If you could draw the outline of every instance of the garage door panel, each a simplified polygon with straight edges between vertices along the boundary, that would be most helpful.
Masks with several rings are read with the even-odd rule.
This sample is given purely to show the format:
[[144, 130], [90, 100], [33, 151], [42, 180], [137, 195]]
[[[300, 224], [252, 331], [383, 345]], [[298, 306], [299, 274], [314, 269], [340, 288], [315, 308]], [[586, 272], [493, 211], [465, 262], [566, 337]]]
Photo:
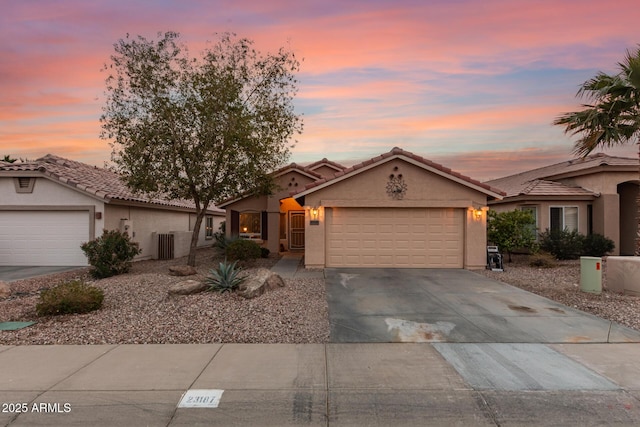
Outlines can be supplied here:
[[89, 211], [0, 211], [0, 265], [9, 266], [33, 265], [48, 266], [72, 266], [87, 265], [87, 260], [80, 248], [81, 244], [89, 240]]
[[[334, 208], [327, 217], [327, 265], [333, 267], [348, 267], [453, 268], [461, 268], [463, 264], [464, 213], [461, 209], [422, 209], [414, 208], [399, 209], [389, 208]], [[340, 233], [342, 228], [350, 230], [359, 229], [359, 233]]]

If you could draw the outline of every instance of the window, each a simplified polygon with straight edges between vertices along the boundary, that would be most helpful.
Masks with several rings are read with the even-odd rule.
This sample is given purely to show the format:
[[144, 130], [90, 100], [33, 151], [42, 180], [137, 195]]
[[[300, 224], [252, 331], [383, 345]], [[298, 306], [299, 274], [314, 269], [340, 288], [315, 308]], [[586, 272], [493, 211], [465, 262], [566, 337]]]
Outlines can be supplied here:
[[261, 214], [258, 212], [245, 212], [239, 214], [239, 236], [243, 238], [254, 239], [261, 239], [262, 234], [261, 231]]
[[566, 229], [570, 231], [578, 230], [578, 207], [550, 207], [550, 231], [560, 231]]
[[531, 230], [536, 239], [538, 238], [538, 219], [537, 210], [538, 210], [537, 206], [523, 206], [519, 208], [523, 211], [528, 212], [532, 215], [532, 216], [534, 220], [534, 224], [533, 224], [529, 227]]
[[205, 239], [212, 239], [213, 237], [214, 232], [213, 227], [214, 223], [213, 220], [213, 216], [205, 216]]

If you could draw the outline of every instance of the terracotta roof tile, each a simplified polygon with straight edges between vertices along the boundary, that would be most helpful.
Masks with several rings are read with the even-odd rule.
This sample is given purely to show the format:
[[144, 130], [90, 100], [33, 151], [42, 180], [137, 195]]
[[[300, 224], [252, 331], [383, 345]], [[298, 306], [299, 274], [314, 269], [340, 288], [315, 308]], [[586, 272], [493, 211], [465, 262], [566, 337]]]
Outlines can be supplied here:
[[306, 191], [335, 179], [354, 172], [367, 166], [373, 165], [393, 156], [400, 155], [410, 158], [418, 162], [452, 176], [468, 183], [500, 195], [506, 195], [503, 191], [490, 185], [481, 182], [461, 174], [432, 161], [397, 147], [395, 147], [390, 151], [382, 154], [373, 158], [357, 164], [336, 173], [332, 178], [320, 180], [306, 185], [303, 190], [291, 194], [293, 195]]
[[[114, 199], [118, 200], [143, 203], [162, 206], [195, 209], [194, 202], [187, 200], [181, 200], [153, 197], [143, 194], [135, 193], [129, 190], [118, 174], [107, 169], [89, 165], [49, 154], [35, 161], [26, 163], [0, 164], [0, 171], [39, 171], [50, 178], [107, 201]], [[208, 210], [215, 212], [223, 212], [214, 206]]]
[[606, 166], [638, 168], [638, 159], [609, 156], [603, 153], [599, 153], [582, 158], [574, 159], [556, 164], [523, 172], [516, 174], [493, 180], [487, 181], [486, 184], [493, 185], [506, 191], [508, 197], [523, 194], [524, 189], [531, 185], [532, 181], [539, 180], [551, 181], [556, 177], [567, 174], [582, 174]]
[[329, 165], [335, 168], [340, 169], [345, 169], [345, 166], [342, 165], [338, 163], [331, 161], [326, 158], [323, 158], [323, 159], [312, 163], [306, 166], [307, 169], [312, 170], [323, 165]]

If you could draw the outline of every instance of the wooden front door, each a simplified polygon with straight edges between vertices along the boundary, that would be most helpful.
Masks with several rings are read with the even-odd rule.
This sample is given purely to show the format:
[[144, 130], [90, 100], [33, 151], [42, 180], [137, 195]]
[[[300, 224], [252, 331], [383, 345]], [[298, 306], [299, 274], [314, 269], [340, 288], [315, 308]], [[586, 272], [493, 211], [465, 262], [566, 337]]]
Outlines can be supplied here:
[[305, 211], [290, 211], [289, 232], [289, 249], [294, 250], [304, 249], [305, 245]]

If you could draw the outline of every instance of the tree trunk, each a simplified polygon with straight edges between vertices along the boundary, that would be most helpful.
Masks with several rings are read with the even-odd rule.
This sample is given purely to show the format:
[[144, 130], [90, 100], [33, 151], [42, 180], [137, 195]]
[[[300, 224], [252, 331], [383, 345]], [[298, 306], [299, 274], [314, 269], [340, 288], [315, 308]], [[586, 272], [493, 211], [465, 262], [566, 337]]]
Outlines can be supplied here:
[[193, 231], [187, 263], [190, 266], [195, 267], [196, 263], [196, 256], [197, 246], [199, 238], [199, 233], [202, 221], [205, 215], [208, 206], [206, 206], [201, 209], [196, 210], [197, 215], [196, 217], [196, 221], [194, 225]]

